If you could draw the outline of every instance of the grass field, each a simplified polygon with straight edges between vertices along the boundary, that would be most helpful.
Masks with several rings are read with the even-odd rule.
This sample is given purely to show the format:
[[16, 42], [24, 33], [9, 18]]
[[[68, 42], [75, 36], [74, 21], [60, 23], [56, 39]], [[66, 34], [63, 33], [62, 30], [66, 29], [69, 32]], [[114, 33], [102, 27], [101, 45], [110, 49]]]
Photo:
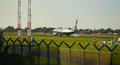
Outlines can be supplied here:
[[[104, 41], [108, 41], [115, 40], [115, 37], [118, 37], [119, 39], [120, 36], [109, 35], [101, 34], [100, 35], [94, 34], [80, 34], [80, 35], [76, 37], [72, 36], [66, 37], [68, 36], [55, 36], [51, 34], [45, 34], [41, 33], [43, 34], [39, 33], [32, 33], [32, 38], [34, 38], [37, 43], [41, 42], [41, 40], [45, 40], [46, 43], [48, 43], [53, 40], [54, 41], [58, 44], [60, 44], [63, 40], [65, 44], [66, 42], [69, 46], [72, 45], [75, 41], [75, 43], [74, 47], [71, 48], [76, 48], [76, 49], [81, 47], [77, 44], [80, 43], [84, 46], [88, 44], [89, 42], [90, 44], [89, 46], [88, 49], [92, 50], [96, 49], [93, 47], [93, 44], [98, 44], [96, 45], [101, 46], [103, 40]], [[5, 39], [7, 39], [11, 38], [13, 40], [17, 39], [16, 33], [5, 33], [5, 37], [4, 35]], [[26, 36], [22, 36], [22, 38], [20, 39], [27, 38]], [[63, 47], [65, 47], [65, 45], [60, 46]], [[24, 35], [26, 34], [21, 34]]]
[[[43, 39], [44, 39], [48, 41], [53, 40], [57, 42], [61, 41], [72, 42], [82, 42], [80, 43], [84, 42], [82, 43], [87, 42], [85, 43], [89, 42], [90, 43], [94, 41], [92, 40], [96, 40], [97, 42], [105, 40], [105, 41], [109, 40], [113, 40], [115, 36], [113, 35], [109, 35], [103, 34], [99, 35], [95, 34], [80, 34], [77, 36], [72, 36], [72, 35], [68, 37], [66, 36], [54, 36], [53, 34], [49, 34], [45, 33], [47, 34], [39, 33], [32, 33], [32, 37], [36, 39], [37, 42], [38, 40], [38, 42]], [[6, 33], [4, 34], [5, 38], [9, 38], [16, 39], [17, 38], [16, 34], [17, 35], [16, 33]], [[25, 34], [26, 35], [25, 33], [21, 34], [23, 35], [22, 38], [26, 38]], [[118, 37], [120, 37], [119, 35]]]

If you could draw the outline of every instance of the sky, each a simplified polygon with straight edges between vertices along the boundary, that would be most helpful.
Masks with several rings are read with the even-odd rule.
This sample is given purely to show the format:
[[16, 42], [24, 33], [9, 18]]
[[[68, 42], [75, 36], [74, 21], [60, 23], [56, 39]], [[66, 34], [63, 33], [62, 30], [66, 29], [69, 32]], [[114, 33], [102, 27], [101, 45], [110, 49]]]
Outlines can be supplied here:
[[[31, 0], [31, 10], [32, 8], [31, 14], [32, 16], [31, 20], [32, 26], [32, 30], [33, 28], [42, 27], [56, 27], [54, 28], [61, 27], [65, 27], [63, 28], [69, 27], [73, 27], [75, 24], [76, 19], [78, 19], [78, 29], [88, 29], [86, 28], [92, 29], [109, 28], [116, 29], [120, 29], [120, 0]], [[0, 28], [6, 28], [8, 26], [14, 26], [16, 29], [17, 25], [17, 20], [18, 0], [0, 0]], [[21, 19], [22, 28], [25, 28], [27, 25], [27, 12], [28, 0], [21, 0]]]

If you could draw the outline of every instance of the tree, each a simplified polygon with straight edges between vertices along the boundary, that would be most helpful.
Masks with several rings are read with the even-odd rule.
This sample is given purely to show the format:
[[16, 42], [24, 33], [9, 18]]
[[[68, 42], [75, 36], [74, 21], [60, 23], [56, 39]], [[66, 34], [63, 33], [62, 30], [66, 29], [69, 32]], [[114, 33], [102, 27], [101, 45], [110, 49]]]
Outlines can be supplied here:
[[110, 32], [111, 33], [115, 32], [110, 28], [108, 28], [107, 30], [106, 28], [106, 33]]
[[0, 27], [0, 31], [3, 31], [2, 27], [1, 29]]
[[16, 30], [13, 26], [9, 26], [7, 27], [2, 31], [7, 32], [16, 32]]
[[40, 32], [47, 33], [51, 33], [54, 28], [50, 27], [49, 28], [45, 27], [41, 27], [33, 29], [32, 28], [32, 32]]

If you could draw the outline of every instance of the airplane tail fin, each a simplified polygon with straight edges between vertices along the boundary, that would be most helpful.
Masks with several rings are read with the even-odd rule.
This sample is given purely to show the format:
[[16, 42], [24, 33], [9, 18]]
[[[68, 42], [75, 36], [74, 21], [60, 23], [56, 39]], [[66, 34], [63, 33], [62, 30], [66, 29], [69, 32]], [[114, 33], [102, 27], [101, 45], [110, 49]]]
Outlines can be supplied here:
[[73, 29], [77, 30], [78, 19], [76, 19], [75, 28]]

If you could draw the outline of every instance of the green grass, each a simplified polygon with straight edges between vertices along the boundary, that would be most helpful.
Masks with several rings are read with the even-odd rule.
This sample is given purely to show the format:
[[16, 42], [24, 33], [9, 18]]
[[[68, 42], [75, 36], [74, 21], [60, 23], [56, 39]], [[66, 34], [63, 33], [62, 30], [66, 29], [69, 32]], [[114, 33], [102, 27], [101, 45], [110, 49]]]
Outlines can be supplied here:
[[[68, 37], [64, 36], [63, 37], [50, 35], [51, 34], [42, 34], [44, 35], [40, 35], [32, 36], [32, 39], [33, 37], [38, 44], [39, 42], [40, 44], [41, 40], [45, 40], [45, 41], [48, 45], [52, 40], [56, 42], [54, 43], [57, 43], [59, 45], [63, 40], [65, 44], [66, 42], [70, 47], [75, 41], [76, 44], [71, 48], [79, 48], [81, 47], [77, 44], [80, 43], [84, 46], [86, 46], [89, 42], [90, 44], [88, 48], [89, 49], [94, 50], [93, 44], [96, 43], [99, 47], [101, 43], [101, 41], [107, 41], [115, 39], [114, 38], [114, 36], [112, 35], [92, 35], [88, 34], [90, 35], [86, 34], [81, 34], [80, 33], [81, 37], [70, 37], [72, 36]], [[13, 41], [18, 38], [16, 37], [18, 36], [5, 36], [5, 38], [7, 41], [10, 37]], [[22, 36], [21, 39], [22, 41], [23, 39], [24, 38], [28, 38], [26, 36]], [[67, 45], [64, 44], [60, 47], [64, 47]], [[96, 36], [98, 38], [90, 37], [92, 36]], [[54, 44], [50, 45], [54, 47], [55, 45]], [[12, 42], [8, 42], [11, 43], [12, 45]]]

